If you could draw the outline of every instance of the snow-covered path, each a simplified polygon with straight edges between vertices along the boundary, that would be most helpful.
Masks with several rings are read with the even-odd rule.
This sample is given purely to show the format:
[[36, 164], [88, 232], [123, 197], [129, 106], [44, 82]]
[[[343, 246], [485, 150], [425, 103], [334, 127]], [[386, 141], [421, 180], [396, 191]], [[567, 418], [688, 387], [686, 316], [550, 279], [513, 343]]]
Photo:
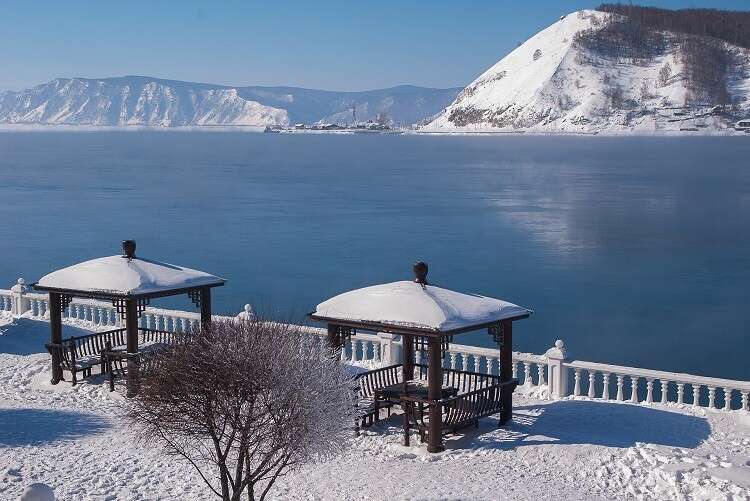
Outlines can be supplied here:
[[[313, 465], [281, 479], [275, 491], [275, 499], [544, 499], [554, 496], [559, 499], [750, 499], [750, 416], [740, 412], [727, 413], [679, 406], [648, 406], [580, 400], [547, 401], [518, 396], [513, 425], [500, 430], [493, 419], [483, 419], [480, 429], [448, 440], [446, 453], [429, 456], [423, 446], [402, 447], [396, 416], [353, 440], [346, 454], [326, 463]], [[0, 499], [16, 499], [26, 485], [37, 481], [51, 485], [59, 499], [209, 499], [213, 498], [189, 466], [139, 445], [118, 417], [124, 402], [119, 393], [109, 393], [104, 383], [95, 379], [74, 388], [65, 382], [55, 387], [48, 386], [49, 366], [47, 354], [9, 354], [8, 346], [19, 346], [15, 335], [33, 336], [33, 324], [3, 325], [0, 319]]]

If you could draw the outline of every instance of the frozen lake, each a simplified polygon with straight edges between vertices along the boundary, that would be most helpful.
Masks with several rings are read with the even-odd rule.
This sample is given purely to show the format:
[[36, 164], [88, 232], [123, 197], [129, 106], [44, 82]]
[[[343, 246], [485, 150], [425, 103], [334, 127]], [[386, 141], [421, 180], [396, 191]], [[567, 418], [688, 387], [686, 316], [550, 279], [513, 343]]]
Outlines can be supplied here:
[[[500, 297], [536, 310], [530, 319], [516, 324], [515, 349], [542, 353], [557, 337], [565, 340], [576, 358], [749, 380], [750, 287], [750, 140], [743, 138], [468, 137], [298, 135], [192, 132], [114, 132], [0, 133], [0, 287], [7, 288], [21, 275], [31, 282], [51, 270], [89, 258], [118, 253], [121, 239], [136, 238], [140, 255], [194, 267], [228, 278], [227, 286], [216, 290], [215, 310], [236, 313], [246, 301], [283, 319], [298, 319], [324, 299], [350, 288], [411, 277], [411, 263], [420, 258], [430, 263], [430, 280], [437, 285]], [[490, 344], [487, 334], [472, 334], [456, 340], [466, 344]], [[171, 306], [190, 307], [188, 299]]]

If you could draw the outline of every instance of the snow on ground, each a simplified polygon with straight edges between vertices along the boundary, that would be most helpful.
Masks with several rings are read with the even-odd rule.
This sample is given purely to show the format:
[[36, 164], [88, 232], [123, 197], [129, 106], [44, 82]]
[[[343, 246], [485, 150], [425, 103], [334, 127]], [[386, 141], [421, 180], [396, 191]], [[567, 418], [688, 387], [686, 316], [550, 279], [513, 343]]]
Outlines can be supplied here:
[[[311, 465], [278, 481], [274, 499], [549, 499], [750, 499], [750, 415], [737, 411], [729, 413], [680, 406], [638, 405], [581, 400], [543, 401], [531, 395], [517, 397], [513, 424], [501, 429], [493, 418], [482, 420], [480, 428], [449, 439], [446, 452], [431, 456], [414, 436], [412, 448], [402, 446], [398, 416], [393, 416], [355, 438], [345, 454], [326, 463]], [[120, 392], [109, 393], [101, 375], [73, 388], [67, 383], [49, 386], [49, 356], [39, 353], [29, 354], [47, 332], [48, 324], [25, 319], [14, 322], [0, 316], [0, 499], [16, 499], [28, 484], [42, 482], [51, 485], [59, 499], [212, 499], [191, 467], [138, 444], [121, 419], [124, 400]]]

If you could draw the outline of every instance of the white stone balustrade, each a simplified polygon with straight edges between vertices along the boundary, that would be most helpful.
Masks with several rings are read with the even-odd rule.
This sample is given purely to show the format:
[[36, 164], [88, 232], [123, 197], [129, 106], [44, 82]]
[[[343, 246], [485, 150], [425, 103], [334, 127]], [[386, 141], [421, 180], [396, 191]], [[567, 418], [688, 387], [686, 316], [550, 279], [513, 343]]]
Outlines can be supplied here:
[[[548, 387], [550, 398], [583, 397], [600, 400], [610, 400], [614, 388], [616, 401], [647, 405], [675, 403], [726, 411], [750, 411], [750, 381], [740, 381], [575, 360], [571, 361], [563, 342], [559, 340], [543, 355], [514, 352], [512, 360], [512, 374], [522, 385]], [[341, 353], [342, 360], [387, 365], [401, 362], [402, 349], [400, 336], [387, 333], [368, 334], [356, 333], [347, 342]], [[25, 316], [41, 320], [49, 320], [48, 295], [32, 293], [22, 278], [10, 289], [0, 289], [0, 315]], [[63, 313], [64, 321], [95, 330], [107, 330], [123, 324], [112, 303], [75, 298]], [[443, 361], [444, 366], [454, 369], [474, 371], [497, 375], [500, 367], [499, 349], [471, 346], [451, 343]], [[182, 332], [200, 328], [200, 314], [195, 312], [147, 307], [139, 319], [139, 325], [145, 328]], [[327, 330], [313, 327], [303, 327], [304, 331], [319, 337], [322, 343]], [[421, 364], [423, 355], [418, 349], [415, 354], [415, 361]], [[252, 308], [246, 304], [245, 315], [252, 314]], [[572, 389], [568, 379], [571, 373], [573, 377]]]
[[[750, 382], [692, 375], [686, 374], [580, 361], [571, 361], [564, 364], [567, 369], [573, 373], [575, 382], [572, 395], [576, 397], [583, 395], [583, 380], [588, 379], [586, 395], [590, 398], [610, 400], [610, 375], [615, 375], [617, 392], [615, 400], [647, 405], [673, 403], [726, 411], [737, 410], [748, 411], [748, 399], [750, 399]], [[602, 381], [601, 391], [594, 385], [597, 380]], [[645, 380], [645, 385], [639, 384], [640, 380]], [[689, 389], [686, 397], [686, 385]], [[589, 377], [583, 378], [585, 372]]]

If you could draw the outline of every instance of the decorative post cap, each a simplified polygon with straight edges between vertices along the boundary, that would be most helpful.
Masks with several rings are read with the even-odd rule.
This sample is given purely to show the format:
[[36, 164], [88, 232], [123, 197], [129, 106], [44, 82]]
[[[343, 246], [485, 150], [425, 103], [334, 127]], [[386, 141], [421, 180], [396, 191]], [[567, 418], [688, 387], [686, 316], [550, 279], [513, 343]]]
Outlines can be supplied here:
[[16, 293], [20, 293], [22, 294], [28, 291], [29, 289], [24, 278], [18, 278], [16, 284], [11, 287], [11, 291]]
[[423, 286], [429, 285], [426, 278], [428, 271], [428, 264], [422, 261], [417, 261], [413, 266], [413, 272], [415, 276], [414, 281], [419, 284]]
[[123, 257], [128, 259], [132, 259], [136, 257], [135, 255], [136, 247], [136, 241], [132, 239], [124, 240], [122, 242]]
[[238, 314], [238, 318], [245, 320], [254, 320], [256, 317], [251, 304], [245, 304], [243, 310], [245, 311], [243, 311]]
[[570, 355], [568, 351], [565, 347], [565, 345], [563, 341], [559, 339], [555, 341], [554, 346], [547, 350], [545, 354], [548, 359], [561, 360], [568, 360]]

